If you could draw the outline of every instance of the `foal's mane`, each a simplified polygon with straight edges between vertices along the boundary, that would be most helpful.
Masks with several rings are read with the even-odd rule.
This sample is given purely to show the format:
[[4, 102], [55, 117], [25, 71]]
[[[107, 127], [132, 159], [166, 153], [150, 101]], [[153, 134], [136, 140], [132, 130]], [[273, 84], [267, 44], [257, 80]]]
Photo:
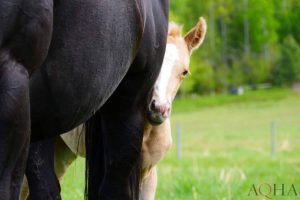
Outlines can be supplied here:
[[180, 37], [182, 37], [182, 30], [183, 26], [178, 24], [174, 22], [170, 22], [169, 25], [168, 32], [168, 36], [171, 37], [175, 38]]

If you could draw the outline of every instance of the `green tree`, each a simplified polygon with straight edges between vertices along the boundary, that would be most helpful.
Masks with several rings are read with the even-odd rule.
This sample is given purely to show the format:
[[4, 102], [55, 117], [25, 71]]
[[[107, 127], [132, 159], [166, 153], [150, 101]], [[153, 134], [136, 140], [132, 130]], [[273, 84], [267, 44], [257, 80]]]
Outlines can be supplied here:
[[289, 84], [299, 80], [298, 75], [298, 70], [299, 56], [298, 52], [300, 41], [300, 26], [298, 25], [300, 20], [300, 0], [243, 0], [239, 1], [229, 0], [171, 0], [171, 19], [179, 23], [184, 24], [184, 30], [187, 31], [195, 24], [200, 16], [204, 16], [208, 24], [208, 32], [204, 43], [199, 50], [194, 53], [192, 58], [191, 67], [194, 71], [192, 76], [183, 85], [182, 90], [188, 93], [193, 92], [206, 93], [212, 90], [219, 92], [227, 91], [228, 87], [235, 87], [246, 84], [256, 84], [271, 81], [276, 84]]
[[292, 36], [286, 37], [281, 47], [281, 55], [279, 60], [276, 66], [273, 71], [272, 75], [272, 79], [275, 84], [279, 85], [290, 84], [294, 82], [300, 81], [300, 46]]

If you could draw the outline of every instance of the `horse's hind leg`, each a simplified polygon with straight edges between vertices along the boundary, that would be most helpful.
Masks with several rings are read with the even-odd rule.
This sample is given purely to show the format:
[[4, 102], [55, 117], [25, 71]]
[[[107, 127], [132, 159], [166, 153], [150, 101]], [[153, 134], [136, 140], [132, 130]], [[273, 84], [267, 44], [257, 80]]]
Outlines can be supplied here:
[[30, 122], [29, 99], [29, 77], [26, 69], [8, 55], [2, 52], [2, 55], [0, 52], [0, 200], [14, 199], [18, 199], [21, 185], [26, 163], [30, 136]]
[[29, 187], [30, 193], [29, 200], [56, 200], [61, 199], [60, 194], [60, 187], [59, 182], [56, 176], [54, 168], [54, 139], [49, 139], [47, 140], [41, 141], [30, 144], [30, 148], [26, 171], [26, 175]]
[[[65, 173], [69, 167], [77, 157], [64, 142], [60, 136], [55, 137], [55, 144], [54, 161], [54, 165], [55, 173], [59, 181], [61, 181], [62, 180]], [[23, 183], [22, 187], [21, 200], [26, 200], [29, 194], [29, 190], [28, 183], [26, 178], [25, 177]], [[33, 179], [32, 175], [33, 176], [40, 176], [47, 177], [47, 176], [50, 172], [51, 171], [42, 170], [44, 171], [39, 171], [39, 173], [35, 173], [33, 172], [37, 172], [32, 169], [27, 169], [32, 172], [30, 175], [32, 180]], [[49, 192], [50, 191], [56, 191], [58, 190], [54, 189], [59, 187], [56, 184], [48, 185], [48, 187]], [[38, 154], [42, 152], [41, 150], [35, 152], [35, 154]], [[48, 163], [49, 165], [53, 165], [53, 163], [50, 163], [48, 159]], [[53, 170], [53, 168], [48, 166], [48, 170], [49, 168]], [[55, 187], [52, 189], [49, 188], [51, 186]], [[34, 179], [36, 180], [40, 180], [36, 177]], [[46, 175], [41, 175], [43, 174], [41, 173], [46, 173]], [[45, 181], [41, 179], [42, 183]], [[50, 152], [51, 156], [52, 155], [54, 154]], [[52, 170], [52, 177], [53, 175], [54, 177], [53, 172]], [[31, 168], [34, 165], [30, 165]]]

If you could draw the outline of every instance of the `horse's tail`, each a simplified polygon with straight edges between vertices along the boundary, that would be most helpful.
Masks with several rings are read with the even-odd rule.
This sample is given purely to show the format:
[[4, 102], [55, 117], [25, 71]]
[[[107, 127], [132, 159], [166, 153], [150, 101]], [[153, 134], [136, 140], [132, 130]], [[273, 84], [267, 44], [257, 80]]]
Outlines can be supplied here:
[[[108, 199], [120, 199], [116, 197], [121, 194], [126, 190], [124, 194], [127, 196], [123, 198], [123, 195], [121, 195], [123, 199], [138, 200], [139, 198], [140, 185], [141, 167], [141, 160], [139, 151], [139, 156], [137, 162], [131, 163], [131, 168], [130, 173], [126, 178], [126, 189], [121, 183], [121, 187], [118, 185], [112, 185], [110, 189], [105, 188], [104, 184], [104, 180], [109, 178], [107, 172], [111, 167], [111, 158], [109, 142], [108, 134], [112, 134], [106, 131], [105, 127], [107, 120], [102, 116], [100, 110], [85, 123], [86, 135], [86, 160], [85, 195], [85, 199], [92, 200], [99, 199], [103, 195], [110, 198]], [[122, 170], [127, 167], [117, 166], [118, 171], [115, 170], [116, 174], [122, 174]], [[114, 175], [113, 179], [117, 178], [123, 181], [124, 177], [115, 177]], [[100, 190], [104, 189], [106, 194], [100, 194]], [[136, 147], [137, 150], [140, 147]], [[112, 182], [109, 180], [105, 180], [107, 181]]]

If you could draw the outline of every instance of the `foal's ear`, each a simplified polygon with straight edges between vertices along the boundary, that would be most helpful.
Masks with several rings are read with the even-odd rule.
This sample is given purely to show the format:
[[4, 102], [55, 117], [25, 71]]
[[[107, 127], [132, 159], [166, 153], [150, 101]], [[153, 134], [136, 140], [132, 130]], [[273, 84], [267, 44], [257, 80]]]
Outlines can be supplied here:
[[186, 34], [184, 38], [186, 43], [187, 43], [188, 49], [191, 54], [193, 50], [195, 50], [202, 44], [206, 34], [207, 26], [205, 19], [202, 17], [200, 17], [198, 22], [195, 27], [194, 27]]

